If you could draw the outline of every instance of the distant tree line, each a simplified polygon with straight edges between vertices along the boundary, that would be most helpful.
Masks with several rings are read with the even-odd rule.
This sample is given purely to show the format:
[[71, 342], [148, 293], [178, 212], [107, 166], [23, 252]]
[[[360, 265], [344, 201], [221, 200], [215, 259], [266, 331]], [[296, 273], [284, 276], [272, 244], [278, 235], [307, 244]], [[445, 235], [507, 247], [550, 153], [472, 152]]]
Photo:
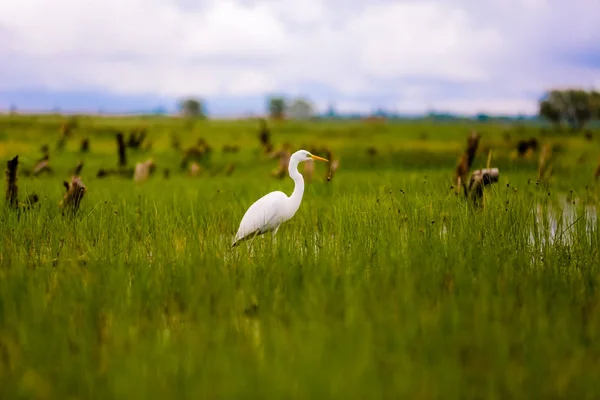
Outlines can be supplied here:
[[551, 90], [544, 94], [539, 103], [539, 115], [554, 124], [557, 129], [561, 129], [564, 123], [573, 131], [581, 131], [590, 120], [596, 119], [600, 118], [600, 93], [594, 90], [590, 91], [579, 89], [567, 89], [563, 90]]
[[[301, 97], [289, 100], [282, 96], [269, 96], [267, 100], [266, 108], [271, 119], [283, 119], [287, 118], [298, 119], [308, 119], [314, 116], [315, 112], [315, 106], [307, 99]], [[191, 120], [206, 118], [206, 113], [204, 101], [202, 99], [194, 97], [188, 97], [180, 100], [178, 104], [178, 110], [182, 116]]]
[[[573, 132], [581, 131], [590, 120], [600, 119], [600, 92], [594, 90], [588, 91], [580, 89], [567, 89], [561, 90], [556, 89], [546, 92], [539, 102], [539, 116], [551, 122], [559, 131], [565, 123]], [[266, 107], [269, 117], [273, 119], [311, 119], [315, 113], [315, 109], [313, 105], [308, 99], [301, 97], [293, 99], [287, 99], [283, 96], [268, 96]], [[181, 115], [191, 120], [207, 118], [204, 101], [198, 98], [191, 97], [182, 99], [179, 103], [179, 110]], [[486, 120], [485, 116], [478, 115], [478, 120]]]
[[282, 96], [272, 96], [267, 98], [267, 107], [270, 118], [275, 119], [284, 119], [288, 117], [294, 119], [309, 119], [314, 115], [315, 111], [313, 104], [308, 99], [300, 97], [292, 100], [288, 100]]
[[179, 111], [183, 117], [190, 118], [206, 118], [206, 113], [205, 108], [203, 100], [196, 98], [185, 98], [179, 102], [178, 107]]

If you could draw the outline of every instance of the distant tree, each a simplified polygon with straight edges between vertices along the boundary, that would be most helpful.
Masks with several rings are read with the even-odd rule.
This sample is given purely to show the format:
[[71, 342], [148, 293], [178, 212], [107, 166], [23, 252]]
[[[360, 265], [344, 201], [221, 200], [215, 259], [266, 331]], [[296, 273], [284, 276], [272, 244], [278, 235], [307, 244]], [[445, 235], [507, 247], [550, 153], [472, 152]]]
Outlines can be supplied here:
[[299, 98], [294, 100], [288, 109], [288, 113], [292, 119], [308, 119], [312, 117], [314, 113], [314, 108], [312, 104], [307, 100], [303, 98]]
[[539, 115], [549, 120], [558, 127], [563, 120], [575, 131], [581, 131], [589, 120], [599, 115], [600, 111], [600, 94], [594, 91], [590, 92], [579, 89], [567, 89], [565, 90], [552, 90], [545, 94], [540, 102], [539, 109]]
[[573, 128], [578, 131], [582, 130], [584, 126], [592, 117], [594, 113], [592, 109], [591, 94], [582, 90], [572, 90], [567, 92], [568, 111], [567, 120], [571, 126]]
[[540, 105], [539, 115], [543, 118], [547, 119], [558, 128], [560, 127], [561, 118], [561, 114], [560, 110], [549, 101], [547, 100], [541, 100]]
[[592, 108], [593, 113], [592, 118], [596, 118], [600, 119], [600, 92], [593, 90], [590, 94], [590, 101]]
[[179, 106], [179, 110], [184, 117], [191, 118], [205, 118], [205, 111], [203, 102], [201, 99], [191, 98], [187, 98], [180, 101]]
[[332, 104], [330, 104], [327, 110], [326, 115], [329, 118], [334, 118], [338, 116], [334, 105]]
[[284, 97], [268, 97], [268, 108], [270, 117], [274, 119], [282, 119], [285, 117], [286, 107], [286, 103]]

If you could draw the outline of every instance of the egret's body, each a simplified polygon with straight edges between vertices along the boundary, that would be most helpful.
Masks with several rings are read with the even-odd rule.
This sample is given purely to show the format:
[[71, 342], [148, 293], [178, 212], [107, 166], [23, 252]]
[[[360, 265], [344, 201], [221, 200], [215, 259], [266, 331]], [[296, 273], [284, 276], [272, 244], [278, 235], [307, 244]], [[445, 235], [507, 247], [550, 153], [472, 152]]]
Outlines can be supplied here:
[[323, 158], [315, 156], [304, 150], [300, 150], [291, 155], [288, 167], [288, 171], [295, 184], [293, 193], [289, 197], [284, 193], [280, 191], [276, 191], [269, 193], [253, 203], [243, 216], [238, 230], [233, 241], [233, 246], [244, 239], [269, 232], [274, 236], [282, 223], [292, 218], [300, 206], [304, 191], [304, 180], [302, 175], [298, 170], [298, 163], [313, 159], [329, 161]]

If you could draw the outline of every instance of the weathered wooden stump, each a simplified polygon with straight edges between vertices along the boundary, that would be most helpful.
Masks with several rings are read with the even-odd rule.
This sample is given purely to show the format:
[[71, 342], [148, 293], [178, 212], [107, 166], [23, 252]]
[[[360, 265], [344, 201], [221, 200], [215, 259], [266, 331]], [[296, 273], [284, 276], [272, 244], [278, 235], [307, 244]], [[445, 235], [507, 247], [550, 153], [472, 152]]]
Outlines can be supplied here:
[[333, 177], [333, 176], [339, 167], [339, 163], [340, 163], [339, 159], [334, 158], [334, 156], [331, 150], [327, 149], [325, 151], [326, 157], [329, 161], [327, 170], [326, 181], [330, 182]]
[[117, 147], [119, 161], [117, 166], [124, 167], [127, 165], [126, 151], [126, 148], [124, 140], [124, 136], [122, 132], [118, 132], [116, 135], [116, 139], [118, 148]]
[[71, 175], [79, 176], [81, 172], [84, 165], [83, 161], [81, 159], [76, 166], [71, 172]]
[[87, 191], [86, 187], [81, 180], [80, 176], [72, 176], [70, 183], [66, 182], [62, 182], [66, 189], [63, 199], [59, 204], [60, 207], [74, 214], [78, 211], [81, 201]]
[[145, 138], [146, 138], [147, 132], [145, 128], [140, 128], [136, 129], [133, 129], [129, 134], [128, 140], [126, 144], [127, 147], [134, 149], [139, 149]]
[[278, 168], [272, 171], [271, 175], [278, 179], [283, 179], [286, 174], [291, 156], [291, 150], [290, 152], [291, 145], [288, 143], [284, 143], [280, 151], [271, 154], [270, 158], [279, 158], [279, 163]]
[[197, 176], [202, 172], [202, 168], [199, 163], [198, 163], [194, 161], [190, 164], [189, 169], [189, 175], [193, 177]]
[[7, 168], [5, 172], [7, 181], [7, 187], [5, 197], [6, 203], [12, 208], [18, 208], [18, 187], [17, 182], [18, 160], [18, 155], [12, 159], [7, 162]]
[[226, 167], [225, 174], [227, 176], [231, 176], [231, 175], [235, 169], [236, 165], [235, 163], [231, 163]]
[[135, 168], [134, 177], [135, 182], [142, 182], [148, 179], [148, 177], [154, 173], [156, 166], [153, 159], [149, 159], [144, 162], [137, 163]]
[[483, 193], [484, 187], [494, 183], [498, 182], [499, 178], [499, 168], [486, 168], [484, 169], [480, 169], [473, 172], [470, 178], [467, 191], [468, 193], [467, 198], [475, 205], [480, 205], [483, 198]]
[[530, 138], [529, 140], [521, 140], [517, 142], [517, 153], [519, 157], [530, 157], [538, 149], [539, 145], [538, 141], [534, 138]]
[[49, 156], [45, 155], [42, 159], [38, 161], [34, 167], [32, 172], [33, 176], [38, 176], [42, 174], [43, 173], [51, 174], [54, 172], [53, 171], [49, 164]]
[[465, 151], [461, 156], [455, 170], [455, 177], [454, 182], [457, 188], [463, 187], [463, 190], [466, 191], [466, 178], [469, 171], [471, 167], [476, 154], [481, 136], [476, 131], [472, 131], [467, 140], [467, 147]]
[[308, 160], [303, 163], [304, 164], [303, 169], [303, 174], [304, 178], [308, 183], [312, 182], [312, 180], [314, 172], [314, 160]]
[[83, 139], [82, 140], [80, 146], [80, 152], [85, 153], [89, 152], [89, 139], [85, 138]]
[[258, 137], [264, 152], [266, 154], [270, 153], [273, 149], [273, 145], [271, 141], [271, 135], [265, 119], [260, 119], [260, 125]]

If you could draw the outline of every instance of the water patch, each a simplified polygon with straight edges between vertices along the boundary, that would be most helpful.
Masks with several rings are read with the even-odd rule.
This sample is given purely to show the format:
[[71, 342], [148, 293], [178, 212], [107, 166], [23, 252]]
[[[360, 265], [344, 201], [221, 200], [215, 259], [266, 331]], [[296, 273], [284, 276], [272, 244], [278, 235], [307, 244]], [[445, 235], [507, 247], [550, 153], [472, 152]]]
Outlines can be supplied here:
[[572, 245], [576, 239], [581, 237], [581, 233], [590, 238], [593, 233], [598, 227], [598, 215], [597, 206], [593, 205], [579, 206], [576, 202], [568, 200], [566, 196], [562, 196], [559, 201], [559, 205], [545, 204], [537, 204], [533, 212], [534, 225], [529, 236], [529, 243], [539, 249], [541, 249], [546, 246], [563, 245]]

